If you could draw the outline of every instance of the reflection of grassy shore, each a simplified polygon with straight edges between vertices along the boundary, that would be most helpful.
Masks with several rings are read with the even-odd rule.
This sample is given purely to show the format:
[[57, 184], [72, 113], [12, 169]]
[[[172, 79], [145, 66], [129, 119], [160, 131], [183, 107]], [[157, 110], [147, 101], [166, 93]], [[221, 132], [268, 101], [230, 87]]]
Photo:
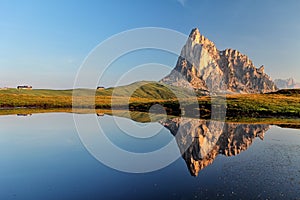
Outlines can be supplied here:
[[[131, 110], [147, 112], [152, 105], [157, 103], [162, 105], [172, 114], [176, 115], [180, 114], [180, 107], [178, 99], [184, 100], [187, 109], [185, 111], [188, 113], [199, 113], [199, 108], [202, 117], [210, 118], [210, 112], [213, 100], [219, 101], [219, 98], [211, 99], [215, 97], [202, 96], [197, 98], [199, 104], [191, 101], [190, 95], [193, 94], [189, 91], [182, 91], [182, 89], [166, 86], [152, 82], [139, 82], [127, 86], [119, 87], [113, 91], [113, 88], [98, 91], [88, 90], [76, 90], [80, 96], [78, 98], [80, 103], [76, 105], [79, 108], [93, 109], [93, 103], [97, 109], [110, 109], [112, 102], [111, 97], [113, 92], [113, 106], [119, 109], [128, 109], [128, 103]], [[267, 118], [271, 117], [282, 118], [300, 118], [300, 90], [282, 90], [272, 94], [234, 94], [226, 96], [226, 105], [221, 100], [221, 104], [226, 112], [227, 119], [234, 118]], [[0, 90], [0, 103], [1, 113], [10, 112], [4, 110], [16, 109], [21, 111], [21, 107], [29, 112], [29, 109], [47, 109], [45, 112], [58, 109], [63, 110], [72, 110], [72, 90], [26, 90], [8, 89], [6, 90]]]
[[[0, 109], [0, 116], [9, 115], [21, 115], [27, 116], [25, 115], [31, 116], [31, 114], [52, 113], [65, 113], [88, 114], [98, 114], [101, 119], [102, 114], [111, 115], [131, 119], [135, 121], [143, 123], [152, 122], [156, 122], [163, 119], [168, 118], [175, 118], [179, 116], [170, 115], [166, 116], [161, 114], [150, 114], [146, 112], [131, 111], [121, 110], [99, 109], [94, 110], [94, 109], [48, 109]], [[226, 118], [226, 122], [230, 123], [249, 124], [261, 124], [276, 125], [281, 127], [290, 128], [300, 129], [300, 118], [249, 118], [243, 117], [245, 118]], [[193, 118], [192, 116], [187, 118]]]

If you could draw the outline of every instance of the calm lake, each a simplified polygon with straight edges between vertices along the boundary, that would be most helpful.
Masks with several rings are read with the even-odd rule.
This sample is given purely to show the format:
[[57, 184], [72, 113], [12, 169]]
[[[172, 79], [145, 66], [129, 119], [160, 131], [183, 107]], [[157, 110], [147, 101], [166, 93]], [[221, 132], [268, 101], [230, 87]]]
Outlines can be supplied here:
[[[100, 116], [89, 114], [78, 114], [74, 116], [82, 123], [86, 125], [87, 132], [77, 131], [72, 113], [49, 113], [47, 114], [35, 114], [28, 116], [9, 115], [0, 117], [1, 128], [0, 135], [0, 199], [152, 199], [300, 199], [300, 130], [284, 128], [262, 124], [242, 124], [214, 122], [194, 119], [183, 119], [177, 118], [162, 120], [152, 123], [142, 123], [125, 118], [106, 115]], [[113, 160], [111, 165], [125, 170], [121, 171], [111, 168], [99, 161], [92, 151], [105, 146], [104, 141], [97, 139], [97, 132], [90, 123], [94, 120], [114, 146], [125, 151], [141, 155], [156, 151], [155, 156], [146, 157], [144, 162], [140, 162], [115, 155], [113, 151], [108, 150], [102, 152]], [[168, 154], [160, 150], [168, 144]], [[85, 137], [92, 141], [94, 146], [89, 146]], [[141, 173], [127, 173], [126, 171], [134, 170]], [[151, 171], [152, 165], [160, 169]], [[181, 155], [172, 161], [171, 156]], [[150, 172], [142, 174], [143, 169]], [[77, 129], [81, 126], [77, 122]]]

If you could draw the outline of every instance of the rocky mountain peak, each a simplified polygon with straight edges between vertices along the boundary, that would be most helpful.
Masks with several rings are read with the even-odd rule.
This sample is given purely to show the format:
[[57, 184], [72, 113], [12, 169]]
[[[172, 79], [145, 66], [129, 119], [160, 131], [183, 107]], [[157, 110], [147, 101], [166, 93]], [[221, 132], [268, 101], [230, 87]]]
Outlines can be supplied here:
[[216, 54], [218, 53], [214, 43], [203, 35], [200, 32], [198, 28], [194, 28], [191, 32], [189, 36], [189, 40], [196, 44], [200, 44], [202, 47], [202, 48], [206, 49], [209, 53]]
[[196, 42], [199, 43], [201, 34], [200, 33], [199, 29], [198, 28], [194, 28], [194, 30], [193, 28], [189, 36], [189, 37], [191, 40]]
[[276, 91], [277, 87], [267, 74], [264, 72], [265, 67], [256, 68], [251, 60], [245, 55], [234, 49], [226, 49], [222, 51], [218, 50], [213, 42], [200, 33], [199, 29], [195, 28], [191, 32], [187, 41], [182, 50], [175, 67], [170, 74], [161, 80], [164, 83], [182, 87], [190, 87], [198, 91], [201, 91], [206, 94], [211, 93], [225, 92], [244, 93], [262, 93]]
[[277, 79], [274, 81], [277, 87], [281, 89], [293, 89], [300, 88], [300, 83], [296, 83], [298, 82], [293, 78], [289, 78], [287, 79]]

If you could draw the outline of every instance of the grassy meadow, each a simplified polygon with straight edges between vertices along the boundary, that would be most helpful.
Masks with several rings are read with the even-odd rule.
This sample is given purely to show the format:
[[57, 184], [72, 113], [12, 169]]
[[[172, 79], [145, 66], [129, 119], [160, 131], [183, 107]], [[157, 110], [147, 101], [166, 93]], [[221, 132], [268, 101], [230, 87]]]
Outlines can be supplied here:
[[[72, 110], [72, 100], [76, 100], [75, 108], [82, 109], [109, 109], [112, 107], [120, 110], [129, 108], [133, 111], [142, 111], [147, 112], [153, 104], [159, 104], [163, 106], [169, 114], [180, 115], [181, 106], [184, 105], [187, 115], [200, 112], [203, 117], [209, 118], [212, 106], [223, 106], [224, 110], [228, 119], [245, 118], [268, 118], [272, 117], [281, 118], [300, 118], [300, 90], [281, 90], [277, 92], [265, 94], [234, 94], [226, 95], [226, 101], [224, 97], [216, 96], [207, 96], [195, 95], [193, 91], [183, 90], [180, 88], [167, 86], [156, 82], [138, 82], [126, 86], [122, 86], [114, 88], [109, 88], [97, 91], [88, 89], [64, 90], [54, 90], [40, 89], [26, 90], [10, 89], [0, 90], [0, 113], [11, 112], [8, 110], [18, 110], [24, 112], [28, 112], [37, 109], [47, 111], [59, 110]], [[76, 95], [73, 97], [73, 91]]]

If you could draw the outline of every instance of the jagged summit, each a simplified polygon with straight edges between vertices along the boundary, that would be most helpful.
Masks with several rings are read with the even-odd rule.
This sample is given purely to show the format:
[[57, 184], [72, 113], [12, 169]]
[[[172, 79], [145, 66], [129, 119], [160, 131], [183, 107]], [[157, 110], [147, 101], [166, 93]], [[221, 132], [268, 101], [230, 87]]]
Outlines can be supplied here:
[[192, 29], [192, 31], [190, 33], [189, 37], [193, 38], [193, 36], [200, 36], [201, 35], [199, 29], [197, 28], [196, 28]]
[[162, 82], [173, 85], [184, 87], [191, 87], [196, 90], [201, 91], [216, 93], [221, 91], [245, 93], [262, 93], [276, 91], [277, 88], [271, 79], [264, 71], [264, 65], [257, 69], [253, 63], [249, 58], [249, 57], [241, 53], [237, 50], [232, 49], [218, 50], [213, 42], [200, 33], [199, 28], [194, 28], [191, 32], [187, 41], [182, 50], [175, 67], [170, 74], [161, 80]]
[[290, 78], [286, 79], [275, 79], [275, 81], [274, 81], [277, 87], [281, 89], [293, 89], [300, 88], [300, 83], [297, 83], [295, 79], [293, 78]]

